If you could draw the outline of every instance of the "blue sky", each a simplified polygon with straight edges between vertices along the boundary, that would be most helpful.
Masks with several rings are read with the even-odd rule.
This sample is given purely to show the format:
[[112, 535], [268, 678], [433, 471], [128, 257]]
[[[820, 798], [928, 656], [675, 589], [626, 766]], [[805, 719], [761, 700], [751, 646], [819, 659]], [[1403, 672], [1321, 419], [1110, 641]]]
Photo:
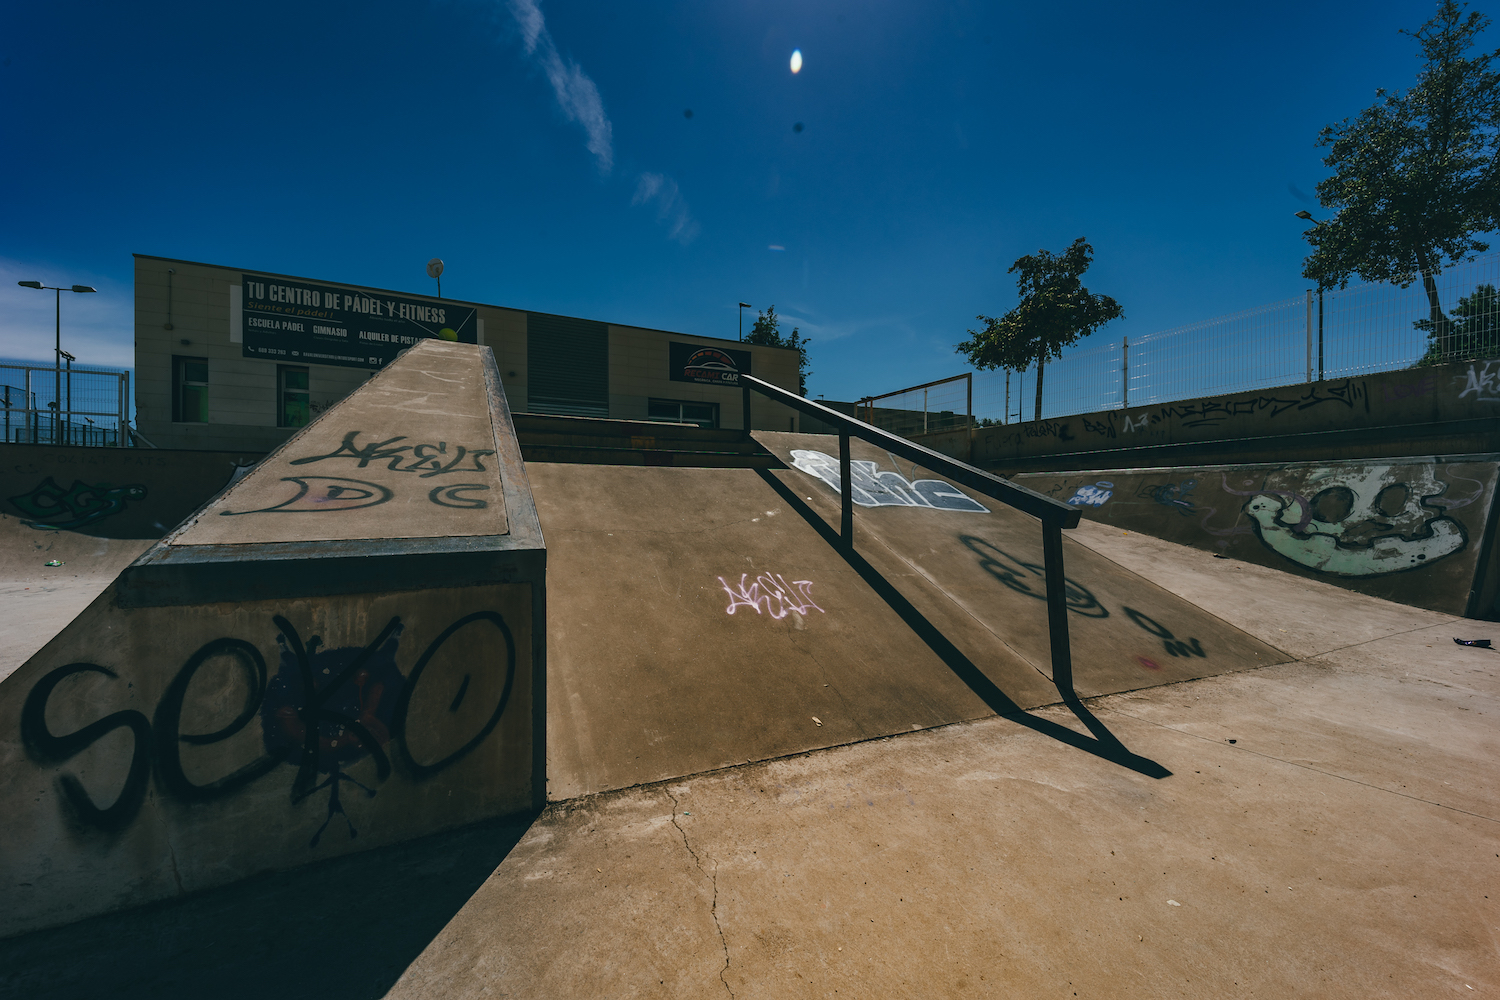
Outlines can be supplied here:
[[[1376, 87], [1409, 88], [1418, 65], [1409, 30], [1432, 16], [1433, 2], [1037, 4], [878, 0], [587, 3], [571, 0], [205, 4], [167, 1], [149, 7], [96, 3], [8, 4], [0, 47], [0, 357], [51, 360], [53, 300], [14, 281], [95, 284], [102, 294], [64, 299], [64, 344], [85, 364], [132, 364], [132, 252], [428, 293], [427, 259], [445, 259], [444, 292], [452, 297], [706, 335], [735, 337], [738, 301], [770, 306], [813, 339], [811, 393], [847, 400], [962, 371], [954, 348], [977, 313], [998, 314], [1015, 305], [1012, 260], [1086, 235], [1097, 251], [1087, 284], [1120, 300], [1127, 315], [1099, 336], [1142, 335], [1301, 293], [1304, 243], [1295, 217], [1323, 175], [1317, 130], [1372, 104]], [[799, 75], [788, 68], [794, 48], [805, 56]]]

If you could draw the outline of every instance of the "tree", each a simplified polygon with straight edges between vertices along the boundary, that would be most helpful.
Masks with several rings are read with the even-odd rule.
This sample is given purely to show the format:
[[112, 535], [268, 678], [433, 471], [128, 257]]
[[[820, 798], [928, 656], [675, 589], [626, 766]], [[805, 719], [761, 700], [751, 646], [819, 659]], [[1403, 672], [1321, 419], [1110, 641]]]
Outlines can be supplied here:
[[1481, 284], [1468, 296], [1461, 297], [1451, 314], [1441, 326], [1428, 319], [1416, 321], [1414, 325], [1428, 334], [1430, 344], [1424, 356], [1417, 362], [1418, 366], [1440, 364], [1453, 359], [1485, 359], [1500, 356], [1500, 295], [1493, 284]]
[[1436, 16], [1412, 33], [1425, 60], [1415, 87], [1404, 94], [1376, 90], [1379, 101], [1355, 118], [1322, 129], [1318, 144], [1330, 148], [1323, 162], [1335, 172], [1316, 187], [1321, 205], [1338, 212], [1333, 218], [1318, 222], [1306, 235], [1314, 250], [1305, 260], [1304, 274], [1324, 288], [1345, 287], [1354, 273], [1366, 281], [1389, 281], [1406, 288], [1420, 275], [1428, 302], [1428, 334], [1442, 342], [1446, 321], [1435, 280], [1443, 267], [1489, 249], [1475, 236], [1496, 228], [1500, 213], [1500, 76], [1489, 67], [1497, 53], [1465, 56], [1490, 19], [1453, 0], [1441, 0]]
[[794, 327], [789, 337], [782, 335], [779, 328], [780, 318], [775, 314], [773, 304], [755, 320], [751, 333], [745, 339], [746, 343], [793, 349], [798, 352], [798, 390], [800, 395], [807, 396], [806, 379], [814, 372], [810, 371], [807, 348], [811, 338], [801, 338], [798, 328]]
[[1092, 262], [1093, 249], [1081, 236], [1059, 257], [1044, 249], [1017, 259], [1007, 273], [1016, 273], [1020, 304], [1000, 318], [976, 316], [986, 326], [980, 331], [968, 330], [972, 338], [956, 346], [978, 370], [1004, 368], [1022, 371], [1035, 361], [1037, 365], [1035, 419], [1040, 421], [1045, 360], [1059, 357], [1062, 349], [1114, 319], [1123, 317], [1123, 308], [1110, 296], [1092, 294], [1080, 281]]

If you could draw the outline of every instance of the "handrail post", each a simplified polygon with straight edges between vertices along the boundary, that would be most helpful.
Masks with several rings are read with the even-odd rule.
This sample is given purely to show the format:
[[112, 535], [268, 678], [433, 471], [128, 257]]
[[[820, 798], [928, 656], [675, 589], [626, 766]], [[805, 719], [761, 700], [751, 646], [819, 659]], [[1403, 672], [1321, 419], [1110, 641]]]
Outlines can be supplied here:
[[841, 508], [840, 535], [845, 548], [853, 550], [852, 487], [850, 447], [850, 436], [847, 430], [840, 430], [840, 474]]
[[1077, 698], [1073, 688], [1072, 667], [1067, 616], [1066, 583], [1064, 572], [1061, 527], [1056, 523], [1044, 521], [1042, 526], [1049, 637], [1053, 682], [1065, 700]]
[[750, 410], [751, 406], [751, 395], [749, 383], [741, 382], [742, 394], [742, 424], [744, 432], [748, 436], [751, 430]]

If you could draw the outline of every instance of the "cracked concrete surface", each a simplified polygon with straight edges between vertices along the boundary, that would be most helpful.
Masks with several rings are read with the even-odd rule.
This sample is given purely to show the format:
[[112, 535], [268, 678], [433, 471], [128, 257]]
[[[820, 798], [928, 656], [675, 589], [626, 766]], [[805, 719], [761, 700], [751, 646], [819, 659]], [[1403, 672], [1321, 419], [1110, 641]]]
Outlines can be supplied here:
[[[389, 992], [395, 998], [510, 996], [715, 997], [948, 996], [1158, 997], [1163, 996], [1357, 997], [1476, 996], [1500, 990], [1500, 732], [1500, 653], [1453, 645], [1452, 636], [1494, 635], [1496, 626], [1391, 604], [1148, 539], [1081, 533], [1080, 540], [1258, 637], [1297, 651], [1300, 661], [1091, 699], [1087, 705], [1130, 750], [1166, 766], [1172, 776], [1153, 780], [1002, 718], [979, 719], [554, 804]], [[1065, 707], [1033, 713], [1081, 731]]]

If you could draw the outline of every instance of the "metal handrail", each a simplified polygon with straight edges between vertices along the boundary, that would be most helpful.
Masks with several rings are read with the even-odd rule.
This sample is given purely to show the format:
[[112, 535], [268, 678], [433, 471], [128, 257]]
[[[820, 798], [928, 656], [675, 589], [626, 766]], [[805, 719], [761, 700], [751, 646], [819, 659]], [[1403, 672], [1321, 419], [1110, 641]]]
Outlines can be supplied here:
[[850, 437], [858, 437], [1040, 520], [1042, 533], [1050, 648], [1054, 682], [1065, 700], [1077, 700], [1073, 687], [1061, 530], [1075, 528], [1082, 516], [1077, 508], [994, 475], [757, 378], [741, 373], [743, 428], [750, 434], [750, 393], [752, 389], [780, 403], [838, 428], [840, 442], [841, 542], [848, 551], [853, 552], [853, 507], [850, 468]]

